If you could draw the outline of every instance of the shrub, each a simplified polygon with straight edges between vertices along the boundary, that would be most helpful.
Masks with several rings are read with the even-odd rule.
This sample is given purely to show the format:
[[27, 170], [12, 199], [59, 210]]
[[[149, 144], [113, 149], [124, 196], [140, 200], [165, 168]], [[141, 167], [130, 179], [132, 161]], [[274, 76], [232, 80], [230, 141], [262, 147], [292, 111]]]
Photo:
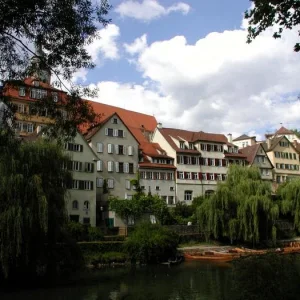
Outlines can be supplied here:
[[125, 236], [121, 236], [119, 235], [117, 236], [104, 236], [103, 239], [105, 241], [125, 241]]
[[124, 252], [123, 248], [124, 242], [114, 241], [116, 242], [106, 242], [103, 241], [99, 242], [79, 242], [78, 244], [84, 256], [89, 255], [102, 253], [109, 252]]
[[71, 221], [66, 224], [66, 230], [70, 235], [71, 237], [77, 241], [81, 241], [85, 233], [86, 228], [85, 227], [83, 224], [76, 222]]
[[121, 263], [125, 263], [127, 260], [127, 256], [125, 253], [117, 252], [107, 252], [105, 253], [100, 253], [91, 255], [87, 255], [85, 258], [87, 264], [91, 264], [95, 266], [97, 266], [98, 264], [102, 264]]
[[88, 236], [88, 241], [98, 241], [103, 240], [103, 235], [101, 231], [98, 227], [88, 227], [88, 228], [87, 232], [88, 230], [87, 238]]
[[134, 231], [125, 243], [125, 249], [128, 255], [132, 262], [138, 261], [141, 263], [157, 263], [168, 259], [175, 256], [179, 239], [177, 234], [159, 225], [155, 225], [147, 222], [143, 222], [136, 226]]

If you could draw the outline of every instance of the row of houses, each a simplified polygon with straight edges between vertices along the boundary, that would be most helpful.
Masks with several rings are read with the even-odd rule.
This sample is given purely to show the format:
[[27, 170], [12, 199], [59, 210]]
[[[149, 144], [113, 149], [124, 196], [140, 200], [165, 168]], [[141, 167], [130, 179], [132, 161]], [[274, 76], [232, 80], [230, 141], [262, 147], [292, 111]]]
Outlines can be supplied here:
[[[108, 197], [117, 197], [121, 199], [131, 199], [135, 192], [135, 188], [132, 184], [132, 179], [138, 179], [141, 187], [146, 193], [157, 194], [164, 199], [168, 205], [172, 206], [179, 202], [191, 204], [194, 197], [211, 194], [215, 191], [218, 183], [226, 180], [229, 165], [233, 163], [245, 166], [257, 165], [260, 169], [262, 178], [271, 183], [275, 192], [279, 184], [291, 178], [300, 176], [299, 166], [300, 140], [293, 132], [283, 127], [273, 134], [268, 134], [265, 141], [256, 141], [256, 138], [245, 135], [233, 139], [231, 134], [227, 135], [200, 131], [193, 131], [171, 128], [166, 128], [152, 116], [96, 102], [90, 101], [95, 112], [102, 115], [100, 123], [91, 128], [80, 128], [74, 140], [64, 146], [72, 161], [69, 167], [73, 174], [73, 183], [66, 200], [68, 212], [71, 220], [87, 224], [103, 226], [120, 226], [124, 225], [122, 220], [118, 219], [108, 208]], [[58, 105], [65, 93], [51, 86], [49, 75], [42, 80], [34, 76], [27, 78], [19, 87], [11, 86], [5, 92], [16, 108], [16, 134], [25, 139], [30, 140], [32, 136], [37, 135], [42, 127], [51, 121], [45, 111], [28, 116], [35, 100], [50, 96]]]

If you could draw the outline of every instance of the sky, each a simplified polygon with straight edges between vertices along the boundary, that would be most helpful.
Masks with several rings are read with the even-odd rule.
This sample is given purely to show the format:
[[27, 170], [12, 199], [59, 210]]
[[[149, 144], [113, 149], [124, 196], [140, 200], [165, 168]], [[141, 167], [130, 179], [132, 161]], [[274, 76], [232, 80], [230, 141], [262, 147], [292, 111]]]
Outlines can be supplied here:
[[112, 7], [109, 17], [113, 20], [106, 28], [99, 27], [100, 38], [89, 45], [88, 50], [97, 66], [92, 70], [80, 70], [73, 78], [74, 82], [99, 88], [98, 96], [92, 100], [152, 115], [166, 127], [227, 134], [232, 133], [234, 138], [242, 134], [256, 135], [260, 140], [266, 132], [272, 132], [282, 126], [292, 129], [300, 127], [300, 102], [297, 97], [300, 92], [300, 55], [292, 50], [298, 36], [297, 28], [286, 32], [281, 39], [272, 39], [273, 29], [266, 31], [251, 44], [246, 44], [247, 22], [243, 16], [252, 3], [248, 0], [212, 0], [208, 1], [200, 0], [173, 1], [167, 0], [110, 0]]

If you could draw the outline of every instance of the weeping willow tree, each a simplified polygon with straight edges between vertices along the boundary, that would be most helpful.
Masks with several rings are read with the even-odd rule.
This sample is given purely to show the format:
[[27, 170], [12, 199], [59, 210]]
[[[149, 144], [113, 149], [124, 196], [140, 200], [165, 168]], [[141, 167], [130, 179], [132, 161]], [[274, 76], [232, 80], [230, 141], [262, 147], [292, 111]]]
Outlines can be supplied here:
[[281, 202], [281, 209], [282, 213], [286, 215], [290, 215], [293, 219], [294, 224], [297, 231], [300, 232], [300, 179], [294, 179], [292, 180], [287, 182], [282, 185], [278, 190], [278, 194], [280, 197], [282, 201]]
[[207, 198], [197, 210], [198, 220], [200, 226], [202, 230], [211, 234], [216, 238], [229, 238], [232, 243], [238, 240], [248, 242], [255, 244], [259, 242], [261, 233], [268, 237], [270, 229], [274, 241], [276, 237], [275, 221], [278, 217], [279, 213], [279, 208], [278, 204], [274, 203], [271, 198], [271, 188], [270, 184], [262, 180], [259, 170], [255, 167], [248, 168], [236, 165], [233, 165], [229, 167], [228, 177], [225, 183], [219, 184], [216, 193]]
[[71, 174], [62, 167], [69, 160], [60, 146], [43, 140], [32, 143], [22, 143], [12, 135], [0, 129], [0, 274], [7, 278], [14, 277], [24, 271], [28, 276], [36, 274], [41, 253], [46, 257], [47, 264], [45, 268], [49, 274], [54, 272], [55, 265], [54, 248], [58, 240], [60, 230], [66, 219], [64, 198], [66, 191], [65, 183], [71, 180]]

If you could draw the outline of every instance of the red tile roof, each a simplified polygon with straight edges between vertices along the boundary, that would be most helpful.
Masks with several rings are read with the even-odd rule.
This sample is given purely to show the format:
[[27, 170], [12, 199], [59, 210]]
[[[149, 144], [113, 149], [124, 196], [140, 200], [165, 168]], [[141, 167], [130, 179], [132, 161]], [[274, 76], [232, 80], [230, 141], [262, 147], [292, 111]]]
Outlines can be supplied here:
[[224, 152], [225, 157], [228, 158], [232, 157], [235, 158], [241, 158], [246, 159], [246, 155], [241, 153], [232, 153]]
[[253, 163], [258, 150], [260, 146], [260, 144], [256, 144], [254, 145], [245, 147], [241, 149], [240, 148], [241, 153], [245, 155], [247, 158], [247, 162], [248, 160], [249, 164], [251, 164]]
[[290, 130], [289, 130], [286, 128], [282, 126], [280, 129], [275, 132], [275, 135], [280, 135], [278, 134], [283, 135], [288, 134], [292, 134], [294, 133]]
[[158, 143], [153, 143], [147, 142], [149, 143], [143, 143], [142, 146], [142, 150], [145, 155], [152, 157], [156, 157], [165, 158], [174, 159], [166, 154], [166, 152], [162, 149]]
[[160, 128], [162, 129], [158, 129], [167, 141], [172, 147], [172, 148], [178, 152], [200, 153], [196, 150], [186, 149], [180, 149], [175, 143], [172, 139], [173, 138], [179, 140], [185, 140], [188, 142], [204, 141], [208, 142], [226, 144], [227, 140], [226, 136], [222, 134], [208, 133], [202, 131], [198, 132], [184, 130], [171, 128]]
[[251, 136], [251, 137], [245, 134], [244, 134], [232, 140], [234, 141], [238, 141], [248, 139], [252, 139], [257, 138], [255, 136]]
[[[133, 135], [141, 145], [148, 142], [147, 134], [154, 131], [157, 125], [157, 122], [154, 116], [147, 115], [142, 113], [131, 111], [121, 108], [101, 103], [92, 101], [88, 101], [92, 106], [95, 112], [96, 113], [102, 116], [101, 123], [105, 122], [109, 118], [116, 112], [120, 118], [129, 129]], [[87, 129], [82, 127], [81, 130], [86, 131]]]

